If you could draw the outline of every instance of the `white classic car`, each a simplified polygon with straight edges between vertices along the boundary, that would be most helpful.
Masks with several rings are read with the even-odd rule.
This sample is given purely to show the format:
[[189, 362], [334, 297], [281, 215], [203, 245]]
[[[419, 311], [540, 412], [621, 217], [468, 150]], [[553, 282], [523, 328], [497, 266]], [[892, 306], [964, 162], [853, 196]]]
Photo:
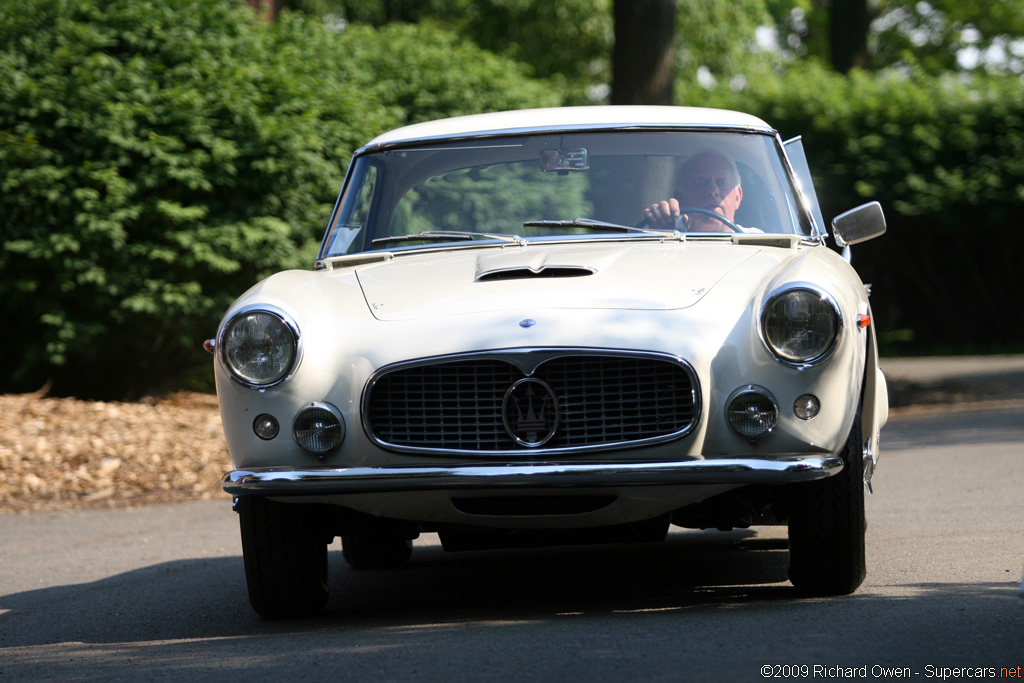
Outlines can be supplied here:
[[669, 527], [733, 529], [765, 524], [788, 524], [791, 583], [803, 593], [852, 593], [864, 579], [865, 487], [870, 481], [888, 408], [867, 291], [849, 262], [849, 245], [880, 235], [886, 228], [878, 203], [865, 204], [834, 219], [831, 229], [842, 254], [830, 247], [799, 138], [785, 143], [766, 122], [742, 113], [684, 107], [580, 107], [484, 114], [413, 125], [381, 135], [354, 154], [313, 270], [280, 272], [254, 286], [230, 307], [208, 348], [213, 352], [219, 402], [233, 469], [222, 479], [239, 515], [250, 604], [267, 618], [313, 613], [328, 601], [327, 545], [340, 536], [344, 559], [355, 568], [389, 567], [409, 559], [417, 535], [436, 531], [445, 550], [664, 539]]

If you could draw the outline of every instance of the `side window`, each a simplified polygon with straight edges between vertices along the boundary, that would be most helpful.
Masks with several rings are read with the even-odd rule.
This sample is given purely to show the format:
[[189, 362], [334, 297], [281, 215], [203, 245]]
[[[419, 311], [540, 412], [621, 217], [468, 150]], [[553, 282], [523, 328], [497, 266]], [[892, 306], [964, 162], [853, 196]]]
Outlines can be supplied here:
[[812, 178], [803, 146], [801, 137], [797, 137], [783, 143], [786, 152], [795, 172], [802, 192], [808, 201], [811, 212], [822, 235], [827, 233], [814, 187]]

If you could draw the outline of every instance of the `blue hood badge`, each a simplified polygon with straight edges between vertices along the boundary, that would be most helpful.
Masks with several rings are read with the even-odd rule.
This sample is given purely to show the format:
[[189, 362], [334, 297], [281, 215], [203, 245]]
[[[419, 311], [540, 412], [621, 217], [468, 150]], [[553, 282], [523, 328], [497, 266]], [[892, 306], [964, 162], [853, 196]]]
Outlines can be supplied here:
[[519, 325], [524, 328], [529, 328], [537, 324], [537, 321], [533, 319], [525, 319], [520, 321]]

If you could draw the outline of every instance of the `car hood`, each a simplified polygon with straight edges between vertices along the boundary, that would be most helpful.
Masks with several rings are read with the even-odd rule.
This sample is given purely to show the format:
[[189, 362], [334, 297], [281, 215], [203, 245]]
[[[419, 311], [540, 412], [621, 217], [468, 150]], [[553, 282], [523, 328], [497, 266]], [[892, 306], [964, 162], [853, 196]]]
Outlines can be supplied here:
[[[519, 309], [599, 309], [668, 310], [691, 307], [703, 298], [718, 282], [738, 272], [759, 281], [764, 273], [758, 275], [742, 267], [761, 251], [758, 247], [721, 243], [686, 243], [633, 245], [575, 245], [515, 247], [499, 251], [472, 250], [404, 256], [357, 268], [357, 278], [367, 303], [374, 315], [381, 320], [410, 320], [436, 316]], [[778, 265], [775, 259], [752, 270], [758, 271]]]

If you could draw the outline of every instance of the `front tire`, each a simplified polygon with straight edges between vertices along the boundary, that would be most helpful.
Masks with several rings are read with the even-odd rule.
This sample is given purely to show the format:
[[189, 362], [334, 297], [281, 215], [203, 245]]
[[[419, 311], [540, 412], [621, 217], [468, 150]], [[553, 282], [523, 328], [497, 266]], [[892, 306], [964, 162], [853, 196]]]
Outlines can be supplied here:
[[789, 533], [790, 556], [789, 579], [799, 591], [812, 595], [842, 595], [854, 592], [862, 583], [866, 575], [865, 544], [866, 521], [863, 478], [864, 474], [860, 410], [857, 414], [842, 455], [844, 466], [841, 472], [824, 480], [796, 486], [790, 502]]
[[245, 571], [250, 603], [259, 616], [269, 619], [314, 615], [323, 608], [329, 596], [327, 550], [327, 542], [309, 521], [305, 505], [281, 503], [254, 496], [239, 497], [236, 508], [239, 516]]

